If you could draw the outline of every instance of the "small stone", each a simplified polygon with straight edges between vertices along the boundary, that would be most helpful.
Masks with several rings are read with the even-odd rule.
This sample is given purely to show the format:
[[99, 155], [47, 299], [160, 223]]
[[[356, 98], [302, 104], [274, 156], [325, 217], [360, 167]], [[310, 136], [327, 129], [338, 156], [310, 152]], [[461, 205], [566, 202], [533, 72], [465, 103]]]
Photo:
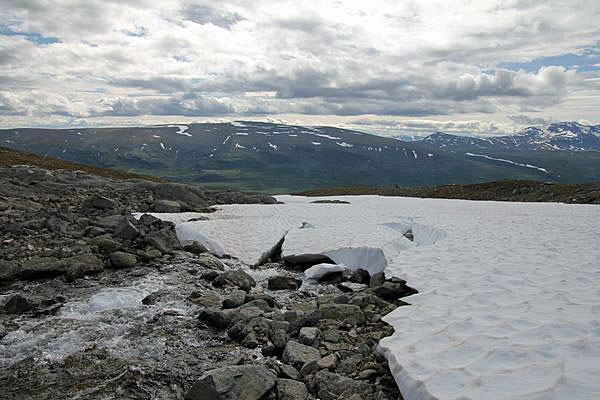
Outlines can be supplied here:
[[288, 379], [277, 379], [277, 400], [304, 400], [308, 395], [308, 391], [306, 385], [302, 382], [294, 380]]
[[313, 327], [302, 327], [299, 332], [298, 338], [301, 343], [311, 346], [316, 347], [320, 346], [319, 345], [320, 332], [319, 328]]
[[137, 263], [137, 259], [135, 255], [128, 253], [119, 251], [111, 254], [110, 258], [112, 266], [116, 268], [122, 268], [133, 267]]
[[292, 366], [287, 364], [281, 364], [280, 367], [281, 375], [283, 378], [287, 378], [296, 380], [300, 380], [301, 376], [298, 370]]
[[366, 369], [360, 372], [358, 378], [362, 380], [371, 379], [371, 378], [376, 376], [379, 374], [377, 370], [373, 369]]
[[300, 370], [300, 374], [304, 377], [313, 374], [317, 372], [319, 368], [318, 366], [318, 362], [315, 360], [310, 360], [312, 361], [308, 361], [304, 364]]
[[290, 340], [286, 345], [285, 349], [282, 356], [282, 359], [285, 363], [290, 364], [297, 368], [301, 368], [306, 362], [314, 360], [318, 360], [321, 358], [319, 350], [315, 348], [310, 346], [304, 345], [293, 340]]
[[215, 270], [223, 271], [225, 268], [224, 264], [216, 257], [211, 254], [204, 254], [200, 254], [196, 260], [193, 261], [202, 267], [210, 269]]
[[372, 275], [370, 280], [369, 285], [372, 288], [380, 286], [385, 282], [385, 276], [384, 272], [379, 272]]
[[19, 294], [14, 294], [5, 301], [2, 305], [2, 311], [6, 314], [21, 314], [35, 309], [37, 304], [28, 298]]
[[115, 201], [106, 197], [97, 194], [93, 194], [88, 200], [90, 205], [95, 208], [100, 209], [113, 209], [115, 206]]
[[318, 367], [321, 369], [335, 369], [337, 365], [337, 358], [334, 353], [329, 355], [322, 358], [318, 361]]

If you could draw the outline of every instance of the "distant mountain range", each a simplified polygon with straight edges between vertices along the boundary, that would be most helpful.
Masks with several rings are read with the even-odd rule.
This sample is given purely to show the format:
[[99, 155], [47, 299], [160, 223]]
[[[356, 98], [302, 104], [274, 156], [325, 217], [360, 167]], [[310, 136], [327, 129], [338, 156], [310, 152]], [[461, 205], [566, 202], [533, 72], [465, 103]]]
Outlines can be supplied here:
[[562, 122], [553, 124], [545, 128], [535, 127], [529, 127], [514, 135], [486, 138], [459, 136], [438, 132], [424, 138], [422, 142], [433, 147], [443, 149], [452, 149], [462, 151], [487, 149], [500, 150], [498, 149], [525, 151], [600, 151], [600, 125], [594, 126], [585, 126], [575, 122]]
[[490, 138], [474, 138], [435, 133], [419, 141], [408, 142], [334, 127], [308, 127], [256, 122], [235, 122], [115, 128], [61, 129], [16, 129], [0, 130], [0, 142], [2, 146], [67, 160], [190, 182], [274, 192], [287, 192], [322, 187], [357, 185], [401, 185], [420, 186], [453, 183], [472, 183], [506, 178], [577, 182], [600, 180], [600, 126], [591, 127], [569, 122], [551, 125], [546, 128], [529, 128], [513, 136]]

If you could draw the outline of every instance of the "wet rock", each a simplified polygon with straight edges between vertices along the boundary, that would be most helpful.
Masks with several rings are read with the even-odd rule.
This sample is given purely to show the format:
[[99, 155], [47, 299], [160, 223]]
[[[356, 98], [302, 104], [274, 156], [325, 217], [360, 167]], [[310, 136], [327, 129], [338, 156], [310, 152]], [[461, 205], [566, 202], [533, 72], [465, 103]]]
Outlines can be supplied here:
[[210, 254], [202, 254], [194, 261], [199, 265], [205, 268], [216, 270], [223, 271], [225, 268], [224, 264], [216, 257]]
[[119, 251], [111, 254], [110, 259], [112, 266], [116, 268], [122, 268], [133, 267], [137, 263], [137, 259], [135, 255], [128, 253]]
[[256, 285], [256, 281], [248, 274], [241, 270], [236, 270], [234, 271], [228, 271], [216, 277], [212, 282], [213, 286], [218, 287], [230, 286], [235, 287], [248, 292]]
[[297, 368], [301, 368], [307, 362], [315, 360], [316, 361], [321, 358], [319, 350], [313, 347], [302, 344], [291, 339], [286, 345], [282, 357], [283, 362], [291, 365]]
[[234, 290], [224, 299], [222, 305], [224, 309], [233, 309], [239, 307], [244, 304], [246, 296], [246, 292], [242, 290]]
[[316, 204], [352, 204], [348, 201], [335, 199], [333, 200], [316, 200], [311, 202], [311, 203]]
[[185, 400], [258, 400], [276, 385], [276, 377], [274, 373], [264, 366], [258, 365], [242, 365], [240, 366], [231, 366], [214, 369], [207, 372], [192, 386], [185, 396]]
[[175, 201], [165, 200], [156, 200], [154, 203], [153, 208], [155, 212], [164, 213], [179, 213], [181, 210], [181, 204]]
[[201, 275], [200, 274], [200, 279], [208, 281], [214, 281], [220, 274], [216, 271], [210, 271]]
[[21, 314], [35, 309], [37, 307], [37, 303], [24, 296], [20, 294], [14, 294], [7, 299], [1, 306], [3, 313], [8, 314]]
[[319, 346], [320, 330], [316, 327], [302, 327], [299, 332], [298, 338], [300, 342], [306, 345], [317, 347]]
[[175, 250], [181, 249], [181, 246], [174, 231], [168, 228], [164, 228], [159, 231], [154, 231], [147, 234], [144, 239], [146, 243], [154, 247], [163, 253], [169, 253]]
[[302, 285], [302, 280], [300, 279], [288, 276], [284, 276], [280, 275], [281, 276], [273, 276], [268, 279], [268, 288], [272, 290], [296, 290]]
[[257, 299], [246, 303], [241, 306], [240, 305], [240, 310], [251, 307], [255, 307], [260, 309], [261, 310], [266, 313], [272, 311], [271, 307], [266, 301], [261, 299]]
[[94, 274], [102, 272], [104, 269], [104, 264], [101, 259], [94, 255], [90, 254], [82, 254], [61, 260], [64, 266], [65, 272], [65, 279], [68, 281], [84, 277], [86, 275]]
[[302, 382], [294, 380], [288, 379], [277, 379], [277, 400], [304, 400], [308, 395], [308, 391], [306, 385]]
[[208, 249], [204, 245], [197, 241], [193, 241], [193, 242], [184, 246], [183, 249], [184, 250], [193, 254], [197, 254], [207, 253]]
[[369, 285], [372, 288], [380, 286], [385, 282], [385, 276], [384, 272], [380, 272], [373, 274], [373, 275], [370, 280]]
[[187, 222], [193, 222], [204, 221], [208, 221], [209, 219], [208, 217], [204, 216], [198, 216], [200, 217], [196, 217], [188, 219]]
[[383, 283], [383, 285], [371, 289], [375, 295], [385, 300], [391, 301], [418, 293], [418, 291], [408, 286], [402, 282], [398, 282], [388, 281]]
[[114, 233], [114, 237], [126, 240], [133, 240], [139, 235], [139, 231], [137, 227], [129, 220], [125, 219], [118, 224], [115, 228]]
[[403, 236], [407, 238], [408, 240], [413, 241], [414, 241], [414, 236], [412, 230], [409, 229], [409, 230], [404, 233]]
[[147, 305], [153, 305], [157, 303], [161, 300], [161, 298], [167, 295], [169, 291], [163, 290], [159, 290], [150, 294], [143, 299], [141, 300], [142, 304]]
[[201, 321], [205, 322], [207, 325], [221, 329], [226, 329], [230, 325], [231, 321], [231, 314], [224, 311], [213, 310], [209, 309], [204, 309], [200, 311], [198, 318]]
[[268, 305], [272, 308], [279, 307], [273, 297], [267, 294], [261, 293], [257, 294], [247, 294], [245, 298], [245, 302], [248, 302], [256, 300], [262, 300], [266, 301]]
[[339, 321], [346, 321], [354, 325], [363, 325], [366, 321], [364, 314], [360, 308], [356, 305], [344, 304], [324, 304], [319, 306], [319, 310], [321, 311], [323, 319], [331, 319]]
[[108, 198], [97, 194], [93, 194], [88, 200], [88, 203], [93, 207], [99, 209], [105, 210], [106, 209], [113, 209], [116, 205], [114, 200]]
[[19, 277], [25, 279], [32, 279], [52, 277], [62, 274], [64, 270], [63, 264], [56, 258], [52, 257], [42, 257], [23, 261], [19, 269], [18, 274]]
[[371, 278], [369, 272], [363, 269], [358, 268], [360, 269], [351, 272], [350, 278], [349, 276], [349, 281], [355, 283], [368, 285], [370, 281]]
[[223, 300], [219, 294], [211, 290], [206, 291], [196, 291], [192, 292], [188, 298], [190, 301], [205, 308], [218, 309], [222, 307]]

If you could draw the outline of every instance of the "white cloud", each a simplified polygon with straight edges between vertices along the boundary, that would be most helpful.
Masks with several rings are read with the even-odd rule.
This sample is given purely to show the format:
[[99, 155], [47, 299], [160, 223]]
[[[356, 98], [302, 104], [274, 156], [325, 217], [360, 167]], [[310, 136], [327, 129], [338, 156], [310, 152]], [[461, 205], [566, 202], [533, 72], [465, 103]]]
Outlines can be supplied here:
[[[464, 120], [467, 115], [492, 115], [498, 122], [480, 118], [472, 129], [494, 133], [517, 123], [510, 116], [532, 114], [531, 118], [550, 119], [549, 110], [574, 101], [569, 119], [594, 119], [589, 104], [599, 105], [600, 88], [592, 82], [595, 75], [557, 66], [544, 67], [535, 72], [513, 71], [498, 67], [513, 62], [527, 62], [540, 57], [580, 52], [596, 43], [600, 33], [597, 23], [600, 3], [584, 1], [544, 2], [487, 0], [478, 2], [462, 1], [391, 2], [387, 1], [301, 2], [286, 0], [268, 2], [212, 1], [89, 0], [84, 2], [29, 0], [8, 0], [0, 13], [0, 25], [17, 32], [32, 32], [60, 39], [60, 43], [36, 44], [24, 36], [0, 35], [0, 112], [2, 125], [56, 123], [69, 119], [90, 118], [90, 123], [103, 124], [110, 118], [224, 116], [234, 119], [254, 116], [278, 118], [283, 114], [337, 116], [357, 116], [370, 115], [421, 118], [424, 126], [434, 119]], [[468, 125], [459, 125], [448, 129], [468, 129]], [[586, 90], [586, 100], [582, 100], [581, 91]]]

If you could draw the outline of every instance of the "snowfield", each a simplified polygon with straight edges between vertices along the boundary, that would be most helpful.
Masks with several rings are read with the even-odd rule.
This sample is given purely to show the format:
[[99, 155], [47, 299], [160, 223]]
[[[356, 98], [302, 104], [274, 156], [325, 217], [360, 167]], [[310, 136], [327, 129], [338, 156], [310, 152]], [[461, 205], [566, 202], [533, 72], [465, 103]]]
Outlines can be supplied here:
[[[388, 360], [393, 374], [406, 400], [527, 399], [600, 399], [600, 241], [600, 207], [546, 203], [511, 203], [362, 196], [340, 197], [352, 204], [310, 204], [315, 198], [278, 196], [283, 205], [247, 205], [219, 206], [220, 211], [208, 215], [211, 220], [186, 223], [180, 215], [156, 215], [177, 222], [178, 234], [182, 240], [200, 239], [217, 253], [228, 253], [252, 265], [285, 235], [283, 254], [326, 253], [336, 262], [351, 267], [369, 267], [370, 273], [385, 268], [386, 274], [404, 278], [421, 293], [404, 299], [413, 305], [399, 308], [383, 318], [395, 328], [395, 334], [382, 340], [379, 347]], [[416, 238], [413, 243], [402, 235], [409, 227]]]

